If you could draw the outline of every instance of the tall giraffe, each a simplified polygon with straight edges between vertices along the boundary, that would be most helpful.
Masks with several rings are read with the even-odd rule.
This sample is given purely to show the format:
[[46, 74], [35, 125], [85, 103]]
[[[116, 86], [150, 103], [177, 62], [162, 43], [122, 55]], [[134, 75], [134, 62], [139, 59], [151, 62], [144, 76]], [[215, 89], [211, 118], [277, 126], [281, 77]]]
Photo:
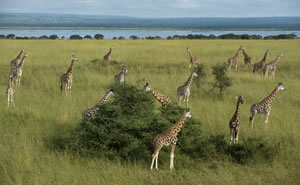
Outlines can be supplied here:
[[237, 143], [238, 143], [238, 139], [240, 128], [240, 123], [239, 114], [240, 108], [240, 104], [243, 104], [243, 96], [238, 96], [237, 99], [238, 100], [237, 103], [236, 110], [232, 118], [229, 123], [230, 132], [231, 136], [230, 141], [230, 145], [232, 142], [233, 139], [234, 144]]
[[190, 94], [190, 86], [192, 82], [193, 78], [193, 77], [197, 77], [198, 76], [196, 72], [193, 72], [189, 77], [186, 82], [182, 86], [178, 87], [177, 92], [177, 94], [179, 98], [179, 103], [181, 106], [181, 101], [183, 95], [184, 97], [184, 102], [188, 103]]
[[265, 80], [268, 74], [269, 70], [271, 70], [271, 73], [273, 77], [275, 76], [275, 72], [277, 67], [277, 64], [282, 56], [283, 56], [282, 52], [275, 60], [265, 65], [263, 69], [263, 74], [265, 78]]
[[20, 86], [20, 84], [22, 73], [22, 68], [24, 64], [25, 58], [28, 56], [25, 52], [25, 54], [22, 58], [16, 69], [16, 75], [15, 73], [16, 77], [16, 85], [19, 86]]
[[238, 61], [239, 53], [242, 49], [242, 45], [237, 51], [235, 55], [232, 57], [228, 59], [229, 70], [230, 68], [231, 70], [232, 65], [236, 65], [235, 66], [236, 71], [238, 66]]
[[251, 66], [253, 62], [253, 58], [251, 57], [246, 53], [244, 48], [242, 48], [242, 51], [244, 56], [244, 60], [245, 68], [249, 67], [250, 64]]
[[19, 63], [20, 60], [22, 55], [24, 52], [24, 47], [20, 52], [16, 58], [11, 61], [11, 68], [16, 68]]
[[146, 91], [151, 91], [151, 92], [157, 101], [159, 101], [162, 105], [163, 106], [168, 105], [166, 104], [172, 103], [172, 101], [168, 96], [164, 95], [163, 95], [152, 88], [148, 83], [148, 81], [144, 87]]
[[111, 46], [108, 53], [106, 55], [105, 54], [103, 58], [104, 62], [110, 63], [108, 62], [110, 62], [112, 50], [114, 49], [114, 46]]
[[277, 87], [272, 91], [272, 93], [260, 102], [252, 105], [250, 110], [251, 112], [250, 120], [251, 124], [252, 129], [253, 128], [253, 124], [256, 114], [265, 114], [265, 125], [266, 127], [271, 110], [271, 105], [277, 94], [280, 90], [284, 90], [284, 87], [282, 83], [279, 83]]
[[13, 77], [11, 73], [9, 76], [9, 80], [8, 87], [6, 91], [6, 92], [8, 99], [8, 107], [12, 107], [13, 105], [13, 98], [14, 92], [12, 87], [12, 83]]
[[83, 120], [87, 120], [89, 118], [94, 118], [96, 113], [99, 111], [99, 106], [104, 104], [109, 100], [107, 99], [111, 96], [114, 96], [114, 94], [111, 90], [107, 92], [97, 104], [90, 108], [85, 110], [82, 114], [82, 118]]
[[187, 47], [187, 51], [189, 55], [190, 59], [190, 63], [189, 68], [193, 65], [195, 65], [200, 64], [200, 60], [198, 58], [194, 57], [193, 56], [189, 47]]
[[268, 54], [269, 56], [270, 54], [269, 50], [266, 50], [266, 51], [263, 58], [260, 62], [254, 64], [253, 67], [253, 73], [257, 71], [259, 69], [263, 69], [265, 65]]
[[159, 134], [155, 137], [153, 142], [155, 150], [152, 156], [151, 170], [153, 169], [154, 161], [156, 162], [156, 169], [158, 169], [158, 158], [159, 152], [162, 148], [163, 146], [167, 146], [171, 145], [170, 165], [170, 169], [173, 170], [174, 168], [174, 153], [176, 145], [178, 140], [177, 136], [183, 126], [186, 119], [186, 118], [190, 118], [192, 117], [189, 109], [187, 109], [183, 116], [180, 119], [176, 124], [171, 127], [166, 131], [160, 134]]
[[72, 76], [74, 63], [78, 61], [78, 60], [73, 54], [72, 56], [71, 64], [70, 66], [66, 73], [61, 76], [61, 91], [64, 90], [71, 90], [72, 86], [73, 74]]
[[114, 80], [121, 83], [124, 83], [125, 81], [128, 70], [126, 68], [126, 64], [121, 65], [123, 66], [121, 72], [119, 74], [115, 75]]

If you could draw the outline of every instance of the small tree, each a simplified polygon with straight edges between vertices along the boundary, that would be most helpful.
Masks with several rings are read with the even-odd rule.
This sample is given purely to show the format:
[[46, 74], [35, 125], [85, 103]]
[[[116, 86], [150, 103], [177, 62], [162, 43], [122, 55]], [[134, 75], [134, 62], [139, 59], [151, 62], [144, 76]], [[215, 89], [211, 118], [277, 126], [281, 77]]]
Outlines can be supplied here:
[[212, 67], [213, 69], [213, 73], [215, 76], [215, 81], [213, 85], [215, 87], [219, 89], [219, 94], [222, 95], [225, 89], [233, 84], [230, 78], [226, 75], [227, 69], [227, 67], [225, 63], [223, 64], [218, 64]]
[[4, 35], [0, 35], [0, 39], [5, 39], [7, 37]]
[[139, 38], [139, 37], [135, 35], [131, 35], [133, 36], [130, 36], [130, 39], [134, 40], [138, 40]]
[[169, 36], [165, 39], [170, 40], [174, 39], [171, 37], [173, 36]]
[[49, 37], [45, 35], [41, 36], [40, 35], [39, 39], [49, 39]]
[[84, 39], [92, 40], [91, 39], [93, 38], [89, 35], [87, 35], [83, 37], [85, 38]]
[[204, 65], [202, 64], [198, 64], [195, 69], [195, 73], [196, 72], [198, 76], [194, 78], [196, 79], [194, 80], [197, 88], [198, 90], [199, 93], [200, 85], [201, 84], [202, 84], [203, 79], [206, 75], [206, 74], [204, 70]]
[[65, 38], [65, 36], [62, 36], [61, 39], [64, 40]]
[[96, 34], [95, 36], [94, 34], [94, 38], [98, 40], [103, 40], [104, 39], [104, 35], [100, 34]]
[[114, 37], [111, 39], [116, 40], [117, 40], [117, 37]]
[[124, 36], [120, 36], [119, 38], [118, 36], [118, 40], [125, 40], [125, 37]]
[[57, 35], [51, 35], [50, 34], [49, 39], [56, 40], [59, 38]]
[[70, 38], [70, 40], [82, 40], [82, 37], [79, 35], [71, 35]]
[[5, 37], [8, 39], [14, 39], [15, 38], [15, 34], [9, 34]]

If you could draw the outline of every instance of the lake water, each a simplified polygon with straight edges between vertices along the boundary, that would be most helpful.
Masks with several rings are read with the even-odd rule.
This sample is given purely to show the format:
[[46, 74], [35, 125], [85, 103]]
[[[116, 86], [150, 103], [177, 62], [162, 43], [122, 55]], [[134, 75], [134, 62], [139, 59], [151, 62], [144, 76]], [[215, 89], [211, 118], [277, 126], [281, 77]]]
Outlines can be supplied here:
[[79, 35], [83, 37], [87, 35], [95, 36], [94, 35], [99, 33], [104, 35], [104, 39], [111, 39], [114, 37], [124, 36], [128, 40], [131, 35], [135, 35], [142, 38], [149, 36], [159, 36], [165, 38], [168, 36], [178, 35], [199, 34], [208, 35], [212, 34], [217, 36], [230, 33], [237, 34], [247, 34], [251, 35], [255, 34], [263, 36], [283, 34], [290, 34], [292, 33], [300, 37], [300, 31], [195, 31], [189, 30], [191, 31], [185, 30], [148, 30], [144, 29], [138, 30], [117, 30], [119, 29], [111, 30], [49, 30], [27, 29], [0, 29], [0, 35], [3, 34], [3, 35], [14, 34], [17, 36], [25, 36], [29, 37], [33, 36], [38, 37], [44, 35], [50, 36], [54, 34], [59, 36], [59, 37], [63, 36], [68, 39], [72, 35]]

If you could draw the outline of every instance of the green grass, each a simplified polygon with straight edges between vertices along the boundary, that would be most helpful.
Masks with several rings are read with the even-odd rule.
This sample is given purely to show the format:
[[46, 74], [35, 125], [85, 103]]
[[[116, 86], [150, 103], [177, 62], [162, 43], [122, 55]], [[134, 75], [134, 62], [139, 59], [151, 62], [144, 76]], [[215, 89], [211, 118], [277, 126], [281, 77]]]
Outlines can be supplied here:
[[[178, 41], [108, 41], [30, 41], [0, 40], [0, 90], [0, 121], [0, 184], [67, 184], [184, 184], [299, 184], [300, 158], [300, 137], [299, 110], [300, 102], [299, 97], [300, 81], [300, 44], [300, 40], [276, 41], [195, 41], [186, 40]], [[82, 158], [66, 152], [57, 152], [49, 146], [49, 138], [65, 136], [80, 123], [82, 111], [94, 105], [103, 95], [106, 91], [105, 87], [113, 81], [113, 76], [121, 71], [121, 66], [113, 64], [109, 66], [101, 64], [102, 58], [112, 44], [116, 48], [111, 56], [118, 63], [128, 63], [128, 82], [134, 84], [139, 80], [145, 79], [158, 91], [171, 97], [177, 103], [176, 89], [185, 82], [192, 71], [188, 69], [189, 59], [185, 47], [190, 46], [193, 55], [199, 57], [206, 68], [207, 77], [199, 93], [193, 85], [189, 105], [192, 115], [203, 122], [203, 129], [208, 135], [219, 134], [225, 134], [229, 138], [229, 131], [228, 124], [235, 110], [236, 101], [235, 96], [244, 95], [244, 103], [241, 107], [241, 125], [240, 140], [251, 136], [264, 138], [270, 142], [281, 142], [283, 146], [279, 155], [272, 164], [264, 164], [241, 165], [227, 161], [208, 162], [204, 161], [198, 163], [195, 169], [181, 164], [176, 166], [176, 150], [175, 154], [175, 172], [170, 172], [168, 166], [170, 161], [160, 161], [160, 171], [150, 171], [151, 156], [134, 164], [95, 158]], [[240, 45], [244, 46], [248, 54], [257, 61], [262, 58], [266, 49], [271, 51], [268, 62], [278, 56], [281, 51], [284, 55], [278, 66], [276, 78], [264, 80], [260, 72], [254, 74], [244, 69], [242, 56], [239, 59], [239, 72], [229, 71], [229, 76], [233, 81], [233, 85], [227, 90], [223, 100], [216, 98], [216, 91], [212, 90], [210, 84], [213, 80], [211, 67], [216, 64], [226, 62], [229, 57], [233, 56]], [[21, 87], [14, 87], [15, 95], [15, 106], [12, 110], [7, 108], [7, 99], [5, 92], [7, 87], [10, 62], [24, 46], [28, 55], [23, 68]], [[273, 90], [279, 81], [283, 83], [287, 91], [280, 92], [273, 103], [268, 128], [264, 130], [264, 115], [258, 115], [254, 123], [255, 128], [252, 130], [249, 125], [250, 107], [253, 103], [259, 102]], [[75, 64], [72, 93], [68, 96], [61, 94], [60, 89], [60, 75], [65, 73], [70, 64], [72, 53], [80, 60]]]

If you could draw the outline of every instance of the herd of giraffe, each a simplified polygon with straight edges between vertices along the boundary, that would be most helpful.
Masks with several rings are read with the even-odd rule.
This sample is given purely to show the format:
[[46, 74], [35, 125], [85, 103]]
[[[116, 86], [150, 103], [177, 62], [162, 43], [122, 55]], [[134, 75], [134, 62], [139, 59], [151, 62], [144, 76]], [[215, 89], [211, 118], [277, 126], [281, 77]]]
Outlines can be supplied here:
[[[189, 107], [176, 124], [171, 127], [166, 131], [156, 136], [153, 141], [154, 147], [154, 152], [152, 155], [151, 171], [152, 170], [155, 162], [156, 169], [158, 169], [158, 159], [159, 151], [165, 146], [171, 146], [170, 165], [170, 169], [174, 170], [174, 152], [178, 140], [177, 136], [183, 126], [186, 119], [192, 117]], [[240, 47], [234, 56], [228, 59], [229, 70], [234, 64], [236, 71], [238, 67], [238, 62], [239, 52], [242, 51], [244, 56], [245, 69], [252, 65], [253, 69], [253, 73], [260, 69], [262, 70], [265, 78], [267, 77], [269, 70], [274, 77], [276, 68], [278, 62], [283, 55], [281, 54], [273, 61], [267, 64], [266, 63], [267, 56], [270, 54], [269, 50], [266, 51], [262, 60], [257, 63], [253, 63], [253, 58], [248, 56], [243, 47]], [[14, 92], [12, 87], [14, 78], [16, 78], [16, 85], [20, 87], [21, 76], [25, 58], [28, 57], [23, 48], [16, 58], [11, 61], [8, 87], [6, 92], [8, 97], [8, 107], [13, 107], [13, 96]], [[256, 114], [265, 114], [265, 125], [267, 124], [271, 109], [271, 105], [277, 94], [280, 90], [284, 90], [283, 84], [279, 83], [277, 87], [273, 90], [271, 94], [258, 103], [252, 105], [250, 109], [251, 114], [250, 119], [251, 126], [253, 129], [253, 124]], [[238, 143], [238, 139], [240, 128], [240, 121], [239, 117], [240, 105], [243, 104], [243, 96], [238, 96], [236, 110], [232, 118], [229, 123], [230, 133], [230, 143]], [[65, 73], [60, 77], [61, 83], [61, 91], [70, 91], [72, 87], [73, 77], [73, 71], [74, 63], [79, 61], [74, 55], [72, 55], [71, 64], [66, 73]], [[181, 86], [178, 87], [177, 92], [179, 105], [181, 105], [181, 98], [188, 105], [190, 93], [190, 87], [194, 77], [198, 76], [196, 72], [192, 72], [185, 83]], [[82, 112], [82, 119], [86, 120], [94, 117], [99, 110], [99, 105], [105, 104], [110, 96], [114, 96], [113, 92], [109, 90], [100, 101], [90, 108]], [[146, 92], [151, 92], [157, 101], [163, 106], [170, 104], [173, 102], [170, 97], [162, 94], [152, 88], [147, 81], [144, 87]], [[125, 83], [128, 70], [126, 64], [123, 64], [121, 72], [114, 77], [115, 81], [121, 84]], [[189, 68], [192, 66], [196, 66], [200, 64], [200, 60], [192, 55], [190, 48], [186, 48], [190, 58]], [[103, 58], [103, 62], [110, 63], [112, 51], [115, 48], [112, 46], [107, 54]]]

